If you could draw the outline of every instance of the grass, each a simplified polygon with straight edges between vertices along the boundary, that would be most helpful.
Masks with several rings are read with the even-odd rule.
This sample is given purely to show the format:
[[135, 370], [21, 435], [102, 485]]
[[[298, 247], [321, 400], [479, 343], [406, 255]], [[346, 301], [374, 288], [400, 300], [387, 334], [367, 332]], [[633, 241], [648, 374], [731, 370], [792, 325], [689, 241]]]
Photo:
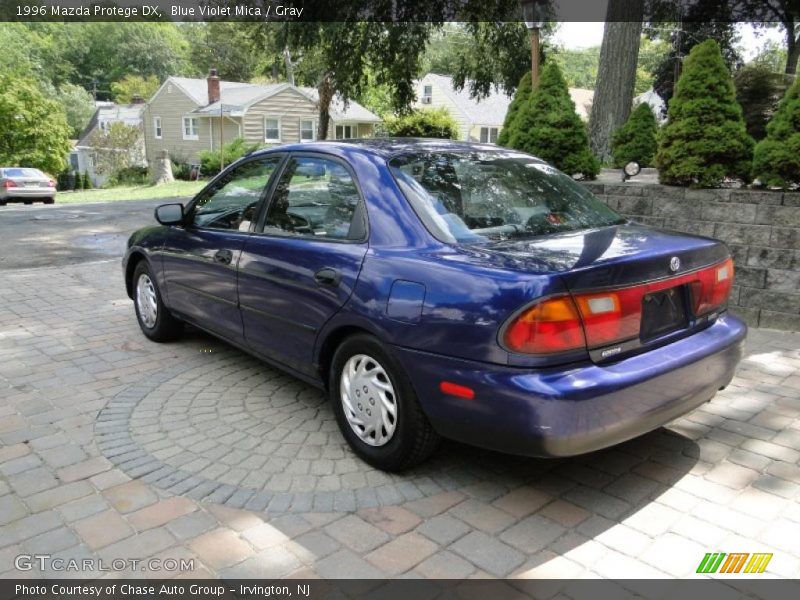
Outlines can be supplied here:
[[56, 198], [56, 204], [72, 204], [131, 200], [160, 199], [193, 196], [206, 185], [206, 181], [175, 181], [170, 183], [159, 185], [124, 186], [111, 188], [70, 192], [58, 192]]

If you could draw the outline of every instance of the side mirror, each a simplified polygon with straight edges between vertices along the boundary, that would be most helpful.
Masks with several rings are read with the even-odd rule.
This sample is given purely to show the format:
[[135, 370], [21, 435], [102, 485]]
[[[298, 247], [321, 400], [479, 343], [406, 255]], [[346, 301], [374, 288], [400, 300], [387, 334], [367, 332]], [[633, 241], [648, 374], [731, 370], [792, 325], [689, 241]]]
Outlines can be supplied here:
[[169, 226], [182, 224], [184, 219], [184, 208], [182, 204], [178, 203], [171, 203], [158, 206], [155, 210], [155, 218], [160, 224]]

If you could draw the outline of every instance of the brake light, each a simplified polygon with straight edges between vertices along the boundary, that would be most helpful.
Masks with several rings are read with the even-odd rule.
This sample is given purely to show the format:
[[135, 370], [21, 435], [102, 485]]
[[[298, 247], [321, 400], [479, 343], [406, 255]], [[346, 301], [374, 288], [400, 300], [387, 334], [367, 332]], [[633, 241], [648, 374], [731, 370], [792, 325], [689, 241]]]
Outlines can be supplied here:
[[8, 189], [17, 187], [17, 184], [12, 180], [5, 180], [3, 183], [3, 188]]
[[55, 181], [51, 180], [49, 180], [48, 183], [48, 187], [53, 188], [51, 187], [55, 187]]
[[722, 308], [728, 300], [733, 282], [733, 260], [729, 258], [722, 263], [687, 274], [627, 288], [549, 298], [532, 305], [516, 317], [505, 329], [503, 340], [509, 350], [522, 353], [545, 354], [585, 348], [596, 348], [638, 337], [641, 325], [643, 297], [648, 294], [683, 285], [689, 286], [691, 310], [694, 316], [700, 317]]
[[580, 318], [572, 298], [568, 296], [560, 296], [544, 300], [527, 309], [515, 318], [507, 328], [504, 335], [505, 344], [511, 351], [526, 353], [544, 354], [584, 348], [586, 344]]

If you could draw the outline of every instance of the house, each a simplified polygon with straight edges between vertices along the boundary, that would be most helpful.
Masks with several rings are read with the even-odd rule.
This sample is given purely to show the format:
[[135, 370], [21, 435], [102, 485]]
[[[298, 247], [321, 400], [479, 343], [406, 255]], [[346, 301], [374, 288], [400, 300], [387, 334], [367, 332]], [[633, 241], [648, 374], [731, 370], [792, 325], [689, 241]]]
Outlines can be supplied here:
[[[459, 126], [459, 136], [460, 140], [495, 143], [503, 124], [512, 98], [493, 88], [489, 96], [479, 100], [470, 97], [468, 81], [463, 89], [456, 91], [451, 77], [430, 73], [415, 83], [417, 94], [417, 99], [413, 107], [420, 109], [432, 107], [445, 107], [457, 122]], [[582, 120], [587, 121], [593, 98], [593, 90], [570, 88], [570, 95]]]
[[[142, 99], [135, 99], [133, 104], [116, 104], [112, 102], [97, 102], [97, 109], [87, 125], [81, 133], [73, 148], [69, 158], [71, 170], [81, 173], [88, 172], [94, 186], [102, 186], [108, 178], [108, 173], [98, 174], [95, 169], [94, 149], [91, 142], [92, 136], [96, 130], [106, 130], [114, 123], [121, 123], [141, 129], [143, 114], [147, 106]], [[134, 163], [145, 167], [144, 155], [144, 137], [131, 152], [135, 154]]]
[[[285, 83], [277, 83], [264, 85], [221, 81], [213, 68], [205, 80], [170, 76], [149, 101], [144, 116], [144, 127], [147, 158], [151, 162], [159, 151], [166, 149], [175, 161], [199, 164], [199, 153], [204, 150], [214, 150], [238, 137], [262, 146], [290, 142], [316, 140], [318, 119], [317, 92], [314, 88], [304, 88]], [[372, 137], [375, 126], [381, 119], [356, 102], [350, 101], [346, 107], [340, 99], [335, 99], [330, 110], [331, 118], [328, 133], [328, 139]]]

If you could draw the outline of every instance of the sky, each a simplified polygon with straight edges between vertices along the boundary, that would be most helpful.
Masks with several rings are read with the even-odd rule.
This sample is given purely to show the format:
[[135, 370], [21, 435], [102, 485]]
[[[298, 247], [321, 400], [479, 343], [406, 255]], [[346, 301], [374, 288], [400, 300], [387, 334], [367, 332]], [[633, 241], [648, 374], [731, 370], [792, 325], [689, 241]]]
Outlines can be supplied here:
[[[583, 48], [601, 45], [603, 35], [604, 23], [600, 22], [561, 22], [554, 36], [554, 42], [567, 48]], [[762, 30], [761, 35], [757, 37], [752, 26], [743, 22], [739, 26], [741, 34], [742, 54], [746, 61], [754, 57], [767, 40], [774, 40], [783, 44], [782, 32], [778, 27], [767, 30]]]

